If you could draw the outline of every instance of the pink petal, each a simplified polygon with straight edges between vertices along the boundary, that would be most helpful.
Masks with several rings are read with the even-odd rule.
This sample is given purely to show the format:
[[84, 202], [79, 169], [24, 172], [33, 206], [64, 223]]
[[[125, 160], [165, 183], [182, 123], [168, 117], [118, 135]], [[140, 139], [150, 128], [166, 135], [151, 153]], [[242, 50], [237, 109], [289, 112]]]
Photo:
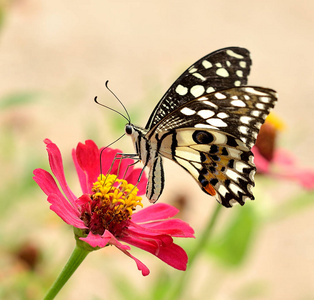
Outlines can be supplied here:
[[98, 234], [94, 234], [91, 232], [89, 232], [88, 236], [84, 238], [85, 237], [81, 237], [80, 240], [82, 240], [89, 244], [90, 246], [95, 247], [99, 247], [103, 248], [104, 247], [108, 244], [112, 237], [109, 235], [104, 235], [102, 236]]
[[72, 192], [69, 187], [66, 181], [64, 173], [62, 158], [60, 151], [57, 146], [48, 139], [45, 139], [44, 142], [45, 142], [47, 146], [46, 146], [49, 158], [49, 161], [52, 172], [58, 181], [64, 193], [67, 198], [72, 204], [74, 206], [75, 206], [74, 202], [76, 198], [76, 197]]
[[[100, 173], [99, 150], [95, 143], [91, 140], [85, 140], [85, 144], [79, 143], [76, 149], [77, 162], [81, 169], [85, 174], [86, 181], [82, 183], [82, 187], [87, 190], [85, 192], [91, 191], [93, 184], [97, 179]], [[77, 174], [81, 176], [80, 182], [83, 181], [83, 177], [81, 172]]]
[[44, 170], [39, 168], [34, 170], [33, 173], [35, 175], [33, 178], [34, 180], [48, 197], [51, 194], [56, 194], [60, 197], [64, 197], [62, 193], [60, 192], [59, 188], [56, 183], [54, 179], [50, 173]]
[[171, 236], [167, 234], [163, 234], [155, 232], [155, 233], [147, 231], [143, 231], [139, 232], [135, 230], [129, 229], [127, 231], [127, 235], [124, 235], [126, 236], [120, 238], [121, 240], [126, 241], [125, 237], [130, 237], [136, 239], [144, 240], [148, 243], [153, 247], [157, 249], [157, 248], [165, 246], [173, 243], [173, 240]]
[[268, 173], [269, 171], [270, 164], [268, 160], [263, 157], [260, 153], [257, 147], [255, 146], [253, 146], [252, 151], [254, 155], [254, 162], [256, 166], [257, 170], [257, 172], [262, 173]]
[[128, 243], [146, 251], [149, 252], [171, 266], [179, 270], [186, 270], [186, 267], [188, 259], [187, 255], [183, 249], [179, 246], [173, 243], [157, 248], [151, 243], [145, 240], [137, 239], [130, 237], [124, 237], [120, 239]]
[[125, 254], [134, 260], [138, 268], [142, 273], [143, 276], [147, 276], [149, 273], [149, 269], [139, 260], [130, 254], [127, 250], [131, 249], [130, 248], [129, 246], [121, 244], [110, 232], [106, 230], [102, 236], [98, 235], [95, 235], [90, 232], [86, 238], [79, 238], [82, 240], [86, 242], [92, 246], [93, 247], [105, 247], [108, 243], [115, 246]]
[[290, 174], [297, 180], [298, 180], [301, 185], [305, 188], [309, 190], [313, 190], [314, 188], [314, 172], [311, 170], [307, 170], [304, 169], [300, 170], [296, 170], [294, 174]]
[[314, 171], [307, 169], [300, 168], [295, 162], [295, 160], [291, 154], [279, 148], [275, 153], [273, 161], [274, 169], [271, 174], [279, 178], [288, 179], [297, 181], [305, 188], [310, 190], [314, 189]]
[[295, 164], [295, 160], [291, 154], [286, 151], [282, 149], [277, 149], [274, 154], [273, 160], [271, 160], [275, 163], [277, 163], [280, 165], [290, 166], [294, 166]]
[[59, 198], [56, 194], [50, 194], [47, 199], [49, 203], [51, 203], [50, 209], [56, 213], [64, 222], [77, 228], [87, 228], [84, 224], [84, 223], [78, 216], [78, 211], [73, 208], [68, 201], [63, 198]]
[[126, 245], [124, 245], [119, 242], [109, 231], [106, 231], [105, 233], [107, 232], [107, 234], [112, 236], [111, 243], [114, 245], [125, 254], [134, 260], [138, 268], [142, 273], [143, 276], [147, 276], [150, 272], [146, 265], [132, 255], [127, 251], [130, 248]]
[[179, 210], [174, 207], [164, 203], [156, 203], [158, 204], [150, 205], [151, 206], [145, 208], [138, 211], [132, 215], [132, 221], [138, 223], [149, 222], [147, 221], [161, 220], [169, 218], [177, 214]]
[[83, 171], [79, 165], [77, 161], [76, 152], [74, 148], [72, 151], [72, 157], [76, 170], [79, 180], [80, 184], [83, 194], [88, 194], [90, 191], [88, 184], [87, 176], [86, 175]]
[[129, 253], [128, 251], [122, 250], [119, 248], [122, 252], [134, 260], [137, 266], [138, 270], [140, 270], [141, 271], [143, 276], [145, 276], [149, 275], [150, 272], [146, 265], [144, 264], [138, 259]]
[[153, 235], [167, 234], [174, 237], [193, 237], [194, 239], [194, 232], [193, 228], [189, 226], [189, 224], [179, 219], [169, 219], [171, 220], [166, 220], [146, 223], [139, 225], [134, 223], [130, 221], [129, 231], [130, 230], [132, 230], [137, 232], [138, 233], [152, 234]]

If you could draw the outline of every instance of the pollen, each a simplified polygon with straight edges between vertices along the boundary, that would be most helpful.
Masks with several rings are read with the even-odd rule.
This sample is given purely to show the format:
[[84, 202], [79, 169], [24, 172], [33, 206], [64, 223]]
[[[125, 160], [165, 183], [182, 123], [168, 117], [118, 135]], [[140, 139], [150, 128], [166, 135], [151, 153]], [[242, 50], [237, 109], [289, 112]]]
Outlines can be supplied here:
[[141, 202], [142, 198], [137, 196], [138, 188], [123, 179], [118, 179], [116, 175], [109, 174], [105, 176], [101, 174], [93, 185], [92, 192], [89, 202], [82, 205], [81, 210], [81, 218], [85, 224], [93, 233], [102, 234], [106, 229], [115, 234], [119, 234], [119, 233], [125, 225], [127, 220], [131, 219], [131, 217], [137, 206], [144, 207]]

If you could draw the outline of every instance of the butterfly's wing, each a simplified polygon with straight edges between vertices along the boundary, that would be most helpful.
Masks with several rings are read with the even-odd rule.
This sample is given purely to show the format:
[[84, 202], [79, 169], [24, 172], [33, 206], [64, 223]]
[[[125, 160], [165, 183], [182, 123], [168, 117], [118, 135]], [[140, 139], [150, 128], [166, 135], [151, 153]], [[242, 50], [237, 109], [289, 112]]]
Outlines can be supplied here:
[[197, 98], [201, 95], [228, 88], [245, 85], [247, 84], [247, 78], [250, 72], [251, 61], [248, 50], [240, 47], [227, 47], [229, 48], [220, 49], [205, 56], [196, 62], [185, 71], [173, 84], [158, 103], [150, 117], [145, 127], [148, 130], [155, 126], [161, 119], [173, 111], [178, 107], [191, 100]]
[[160, 154], [175, 161], [189, 172], [201, 186], [202, 190], [216, 198], [219, 202], [228, 207], [237, 202], [243, 205], [246, 199], [254, 199], [251, 189], [254, 185], [255, 166], [253, 160], [253, 155], [250, 149], [254, 145], [259, 130], [277, 99], [275, 91], [259, 87], [245, 86], [220, 91], [205, 95], [185, 103], [165, 117], [146, 134], [146, 138], [157, 144]]

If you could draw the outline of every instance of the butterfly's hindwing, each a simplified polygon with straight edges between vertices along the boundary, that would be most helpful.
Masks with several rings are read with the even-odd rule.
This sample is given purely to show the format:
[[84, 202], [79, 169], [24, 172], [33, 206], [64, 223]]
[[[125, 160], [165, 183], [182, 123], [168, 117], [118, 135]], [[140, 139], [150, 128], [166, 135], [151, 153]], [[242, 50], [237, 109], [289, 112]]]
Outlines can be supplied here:
[[236, 47], [231, 47], [218, 50], [205, 56], [196, 62], [185, 71], [173, 84], [158, 103], [150, 117], [145, 127], [146, 129], [150, 129], [154, 126], [164, 117], [183, 104], [202, 95], [228, 88], [239, 86], [247, 84], [247, 78], [250, 72], [251, 60], [247, 49]]
[[[158, 134], [157, 139], [160, 139], [160, 154], [176, 162], [189, 172], [199, 184], [203, 191], [215, 197], [221, 203], [225, 206], [229, 207], [237, 202], [243, 205], [246, 199], [254, 199], [251, 189], [254, 185], [254, 181], [255, 167], [253, 161], [253, 155], [247, 146], [239, 139], [235, 138], [229, 134], [223, 133], [217, 130], [210, 129], [180, 128], [182, 129], [173, 130], [163, 138]], [[173, 147], [174, 139], [177, 146]]]

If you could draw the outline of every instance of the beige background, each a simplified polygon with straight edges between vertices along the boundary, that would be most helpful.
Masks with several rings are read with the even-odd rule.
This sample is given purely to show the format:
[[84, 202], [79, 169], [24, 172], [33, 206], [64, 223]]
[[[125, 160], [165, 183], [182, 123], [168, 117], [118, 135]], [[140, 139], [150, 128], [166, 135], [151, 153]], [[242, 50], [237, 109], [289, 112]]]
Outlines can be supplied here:
[[[137, 122], [143, 125], [157, 102], [166, 90], [185, 68], [205, 54], [226, 46], [240, 46], [248, 48], [251, 52], [253, 63], [249, 83], [272, 88], [279, 92], [279, 101], [275, 111], [288, 126], [278, 142], [297, 156], [299, 164], [314, 169], [312, 156], [314, 143], [313, 131], [314, 91], [314, 41], [313, 37], [314, 23], [314, 2], [293, 0], [265, 1], [106, 1], [102, 0], [88, 1], [45, 1], [27, 0], [7, 3], [4, 25], [0, 34], [0, 97], [19, 91], [29, 91], [38, 93], [38, 101], [24, 108], [18, 108], [3, 115], [1, 122], [11, 122], [19, 136], [14, 171], [18, 174], [18, 163], [31, 153], [29, 149], [42, 156], [44, 165], [35, 167], [47, 167], [43, 139], [48, 137], [58, 144], [66, 156], [77, 142], [93, 137], [98, 144], [104, 146], [120, 135], [120, 131], [110, 128], [112, 113], [93, 104], [93, 97], [97, 94], [101, 102], [121, 110], [117, 103], [104, 87], [104, 82], [109, 78], [110, 86], [134, 115]], [[197, 264], [192, 290], [197, 297], [199, 291], [204, 291], [208, 280], [220, 280], [214, 299], [314, 299], [314, 254], [314, 209], [308, 209], [287, 219], [269, 224], [260, 234], [246, 263], [244, 268], [224, 275], [222, 281], [215, 266]], [[196, 200], [190, 206], [190, 213], [185, 216], [198, 233], [215, 203], [200, 191], [189, 176], [171, 163], [166, 163], [167, 182], [166, 190], [161, 200], [166, 202], [179, 191]], [[106, 270], [99, 268], [97, 260], [107, 256], [97, 253], [71, 280], [71, 285], [61, 299], [90, 299], [91, 291], [96, 283], [101, 284], [93, 294], [108, 300], [116, 296], [102, 277]], [[301, 190], [297, 185], [281, 182], [267, 190], [256, 189], [270, 202], [265, 207], [272, 206], [272, 200], [277, 204]], [[130, 270], [136, 285], [144, 287], [155, 277], [142, 278], [128, 258], [118, 255], [122, 266]], [[61, 226], [51, 230], [51, 236], [44, 238], [45, 228], [35, 231], [34, 236], [39, 236], [47, 249], [59, 239], [57, 232], [63, 230]], [[242, 296], [241, 290], [247, 283], [262, 286], [263, 292], [251, 298]], [[126, 151], [133, 151], [131, 142], [125, 138], [116, 145]], [[43, 213], [48, 214], [47, 205], [44, 200], [38, 200]], [[152, 273], [159, 263], [156, 259], [149, 266]], [[109, 269], [119, 268], [119, 262], [112, 261]], [[63, 250], [60, 261], [66, 258], [69, 250]], [[182, 191], [182, 182], [190, 187]], [[225, 218], [233, 212], [227, 211]]]

